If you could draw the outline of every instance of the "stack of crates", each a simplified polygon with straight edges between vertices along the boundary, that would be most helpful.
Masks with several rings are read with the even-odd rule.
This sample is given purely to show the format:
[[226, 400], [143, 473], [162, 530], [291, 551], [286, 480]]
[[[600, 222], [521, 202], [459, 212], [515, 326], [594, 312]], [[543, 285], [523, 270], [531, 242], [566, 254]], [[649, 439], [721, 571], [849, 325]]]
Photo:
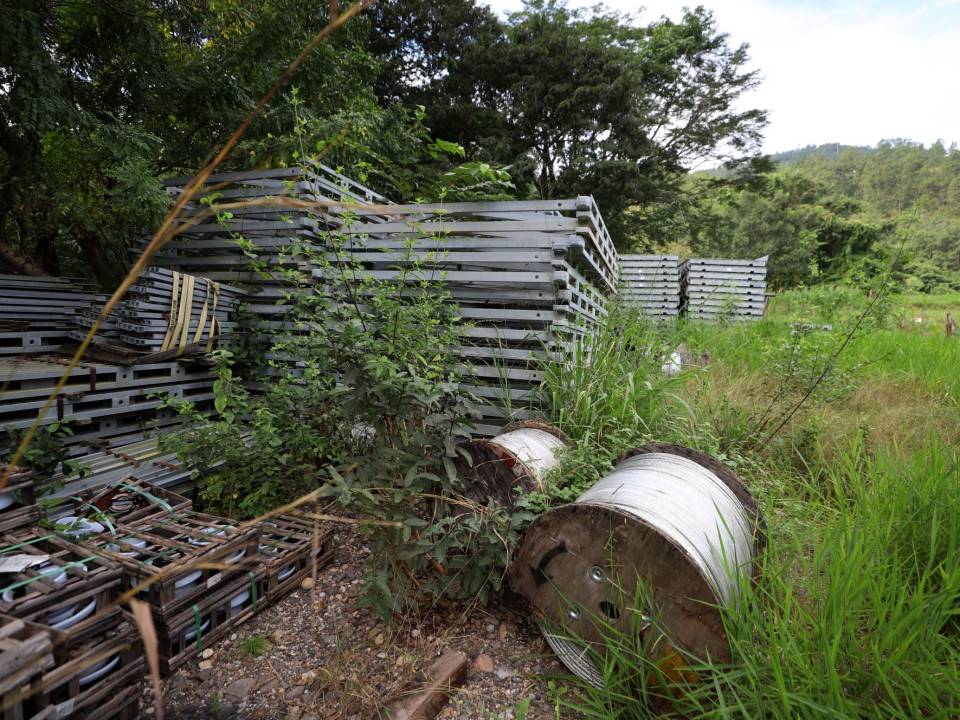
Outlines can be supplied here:
[[[36, 524], [24, 522], [29, 516], [11, 506], [0, 512], [0, 521], [5, 529], [0, 536], [0, 620], [1, 631], [33, 654], [37, 663], [29, 669], [0, 665], [0, 684], [19, 717], [131, 720], [139, 715], [140, 681], [145, 669], [139, 636], [116, 603], [121, 590], [121, 568], [103, 556], [77, 545], [73, 540]], [[18, 491], [25, 502], [29, 496], [22, 484]], [[6, 651], [14, 646], [0, 644]]]
[[190, 499], [132, 477], [97, 492], [87, 492], [73, 510], [86, 524], [97, 523], [96, 532], [74, 542], [99, 557], [107, 559], [121, 569], [120, 585], [123, 592], [134, 591], [136, 596], [150, 605], [158, 635], [161, 673], [168, 674], [298, 587], [304, 578], [331, 559], [332, 549], [328, 532], [315, 532], [310, 520], [285, 515], [248, 525], [193, 510]]

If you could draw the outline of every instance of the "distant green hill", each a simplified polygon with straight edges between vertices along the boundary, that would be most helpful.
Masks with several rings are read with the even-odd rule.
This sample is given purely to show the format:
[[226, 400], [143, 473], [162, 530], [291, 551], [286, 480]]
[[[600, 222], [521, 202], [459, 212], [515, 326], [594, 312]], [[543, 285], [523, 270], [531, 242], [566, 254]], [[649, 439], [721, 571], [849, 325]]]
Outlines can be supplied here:
[[668, 247], [682, 254], [739, 257], [770, 255], [770, 279], [779, 288], [846, 277], [862, 283], [885, 273], [895, 259], [895, 276], [906, 288], [927, 292], [945, 289], [960, 290], [960, 149], [937, 143], [929, 145], [897, 139], [869, 147], [838, 144], [812, 145], [772, 155], [772, 169], [756, 174], [740, 175], [725, 169], [694, 173], [688, 177], [683, 198], [642, 218], [660, 234], [649, 233], [645, 247]]
[[848, 145], [837, 143], [810, 145], [804, 147], [781, 152], [770, 155], [770, 159], [777, 163], [788, 164], [794, 163], [811, 157], [836, 158], [844, 151], [857, 151], [867, 154], [877, 151], [874, 147]]

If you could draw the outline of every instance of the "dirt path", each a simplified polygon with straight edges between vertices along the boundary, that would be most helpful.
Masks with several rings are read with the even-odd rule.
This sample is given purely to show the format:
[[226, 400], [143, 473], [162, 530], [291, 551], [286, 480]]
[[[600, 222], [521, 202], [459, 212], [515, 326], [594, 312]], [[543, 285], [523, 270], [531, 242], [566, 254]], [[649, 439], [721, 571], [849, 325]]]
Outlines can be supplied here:
[[[444, 650], [463, 650], [472, 662], [467, 681], [439, 716], [445, 720], [456, 718], [484, 720], [519, 717], [517, 710], [531, 700], [525, 717], [534, 720], [557, 717], [549, 701], [545, 676], [562, 672], [534, 626], [508, 608], [444, 608], [421, 618], [405, 618], [401, 627], [386, 630], [367, 610], [356, 608], [367, 551], [356, 534], [340, 529], [337, 557], [320, 575], [313, 591], [299, 590], [237, 629], [236, 633], [187, 663], [163, 683], [166, 717], [172, 720], [223, 718], [285, 720], [313, 720], [333, 718], [375, 718], [386, 700], [396, 695]], [[144, 718], [155, 717], [154, 697], [144, 688]], [[255, 656], [243, 649], [259, 651]]]

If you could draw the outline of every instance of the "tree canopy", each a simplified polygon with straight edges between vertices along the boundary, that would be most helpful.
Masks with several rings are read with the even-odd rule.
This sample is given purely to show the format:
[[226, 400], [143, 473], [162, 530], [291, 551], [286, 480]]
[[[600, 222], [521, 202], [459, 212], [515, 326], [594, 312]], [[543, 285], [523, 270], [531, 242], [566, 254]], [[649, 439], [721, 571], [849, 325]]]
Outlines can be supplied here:
[[[621, 250], [659, 250], [672, 247], [695, 254], [773, 255], [772, 278], [782, 286], [846, 273], [865, 253], [890, 252], [901, 232], [909, 232], [907, 261], [918, 284], [929, 288], [960, 269], [960, 153], [955, 149], [890, 140], [873, 149], [835, 146], [797, 150], [766, 162], [757, 151], [767, 117], [745, 101], [759, 79], [744, 45], [734, 45], [702, 6], [687, 10], [675, 20], [622, 15], [603, 8], [574, 9], [557, 0], [528, 0], [522, 10], [503, 19], [478, 0], [396, 0], [378, 3], [317, 49], [297, 74], [291, 87], [254, 124], [227, 163], [234, 168], [286, 165], [321, 147], [326, 157], [397, 201], [429, 197], [437, 177], [459, 162], [509, 170], [516, 199], [593, 194]], [[316, 31], [328, 21], [329, 5], [306, 0], [132, 0], [123, 4], [110, 0], [3, 0], [0, 11], [0, 262], [6, 270], [89, 276], [112, 288], [127, 263], [128, 246], [158, 221], [168, 203], [159, 179], [197, 170]], [[705, 163], [726, 169], [691, 174]]]
[[712, 171], [689, 175], [676, 202], [651, 205], [637, 211], [644, 217], [636, 242], [648, 250], [672, 245], [680, 253], [748, 257], [771, 254], [770, 277], [775, 286], [782, 287], [848, 276], [857, 279], [875, 274], [896, 258], [895, 276], [914, 289], [960, 288], [960, 154], [960, 150], [937, 143], [928, 146], [895, 139], [870, 148], [833, 145], [801, 149], [773, 156], [773, 163], [739, 175]]

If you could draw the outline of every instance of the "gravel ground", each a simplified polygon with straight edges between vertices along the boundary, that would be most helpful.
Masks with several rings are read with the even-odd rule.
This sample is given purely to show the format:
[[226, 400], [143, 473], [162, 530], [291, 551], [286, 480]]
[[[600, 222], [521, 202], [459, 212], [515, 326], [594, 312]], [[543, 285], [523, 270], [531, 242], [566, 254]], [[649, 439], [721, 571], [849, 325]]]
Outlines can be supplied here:
[[[466, 682], [438, 717], [486, 720], [514, 717], [526, 698], [531, 702], [525, 717], [534, 720], [555, 718], [544, 677], [563, 672], [533, 625], [510, 609], [455, 606], [434, 611], [421, 618], [405, 618], [400, 627], [386, 628], [366, 610], [356, 607], [367, 552], [355, 532], [339, 528], [336, 559], [319, 573], [316, 588], [296, 591], [239, 628], [236, 633], [186, 663], [163, 683], [164, 708], [169, 720], [220, 718], [287, 720], [315, 720], [331, 718], [378, 718], [385, 702], [416, 682], [419, 673], [445, 650], [463, 650], [472, 661]], [[149, 683], [144, 683], [144, 718], [157, 714]], [[254, 645], [253, 635], [263, 639], [259, 655], [244, 654], [243, 649]]]

